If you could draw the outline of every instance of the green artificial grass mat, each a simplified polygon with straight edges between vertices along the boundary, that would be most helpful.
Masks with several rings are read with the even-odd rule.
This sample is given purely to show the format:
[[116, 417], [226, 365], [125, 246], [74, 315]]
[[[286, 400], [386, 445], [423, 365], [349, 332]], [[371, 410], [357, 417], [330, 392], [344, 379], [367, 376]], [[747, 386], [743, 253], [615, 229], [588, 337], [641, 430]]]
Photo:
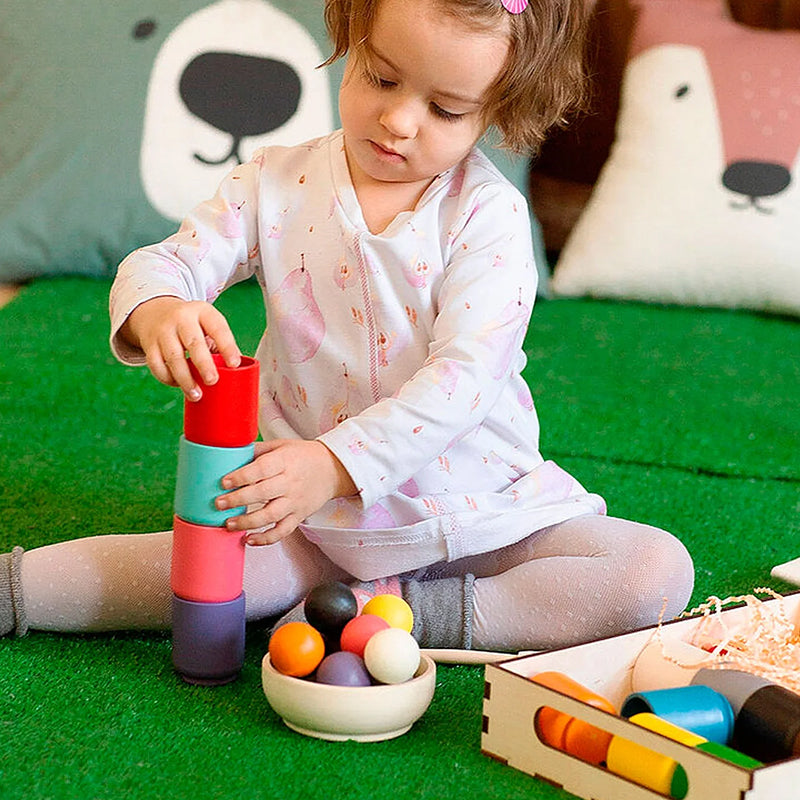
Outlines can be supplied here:
[[[526, 344], [529, 360], [526, 372], [542, 423], [542, 450], [608, 501], [609, 513], [659, 525], [678, 534], [695, 557], [695, 604], [710, 595], [745, 593], [760, 585], [791, 589], [769, 578], [770, 567], [800, 555], [800, 414], [800, 326], [797, 321], [746, 313], [579, 300], [550, 300], [538, 304]], [[6, 800], [117, 798], [327, 798], [369, 800], [391, 793], [408, 798], [566, 798], [568, 794], [480, 754], [483, 672], [481, 667], [439, 667], [435, 701], [408, 735], [379, 744], [327, 743], [288, 731], [267, 704], [260, 687], [260, 661], [266, 649], [266, 623], [249, 626], [246, 664], [240, 680], [228, 686], [207, 690], [183, 684], [171, 671], [169, 634], [156, 632], [85, 635], [34, 634], [0, 640], [0, 796]], [[0, 552], [99, 533], [161, 530], [170, 527], [177, 445], [182, 425], [182, 402], [176, 390], [158, 384], [145, 370], [119, 366], [108, 352], [107, 282], [61, 279], [31, 283], [0, 315]], [[248, 283], [226, 292], [217, 305], [228, 317], [244, 351], [254, 352], [263, 321], [258, 287]]]

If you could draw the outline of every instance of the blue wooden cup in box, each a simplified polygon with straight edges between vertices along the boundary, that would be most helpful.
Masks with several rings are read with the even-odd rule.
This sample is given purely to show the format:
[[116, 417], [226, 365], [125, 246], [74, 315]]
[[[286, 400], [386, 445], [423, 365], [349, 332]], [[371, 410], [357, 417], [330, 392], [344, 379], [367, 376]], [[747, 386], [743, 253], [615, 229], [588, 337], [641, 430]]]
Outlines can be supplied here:
[[644, 712], [651, 713], [678, 726], [719, 744], [728, 745], [732, 738], [734, 723], [734, 714], [729, 702], [723, 695], [707, 686], [699, 685], [692, 685], [683, 687], [668, 688], [630, 694], [623, 703], [620, 713], [625, 718]]

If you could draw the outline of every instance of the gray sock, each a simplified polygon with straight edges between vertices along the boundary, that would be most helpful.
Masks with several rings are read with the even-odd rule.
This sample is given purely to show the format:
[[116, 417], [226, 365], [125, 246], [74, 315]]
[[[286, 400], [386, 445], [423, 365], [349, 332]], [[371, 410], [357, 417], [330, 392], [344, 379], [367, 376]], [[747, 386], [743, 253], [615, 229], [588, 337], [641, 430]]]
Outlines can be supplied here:
[[15, 632], [18, 637], [27, 633], [28, 625], [24, 607], [21, 580], [21, 562], [24, 548], [14, 547], [12, 552], [0, 555], [0, 636]]
[[414, 615], [414, 625], [412, 633], [421, 647], [472, 649], [473, 598], [474, 576], [470, 574], [458, 577], [421, 581], [413, 580], [401, 582], [403, 598], [409, 603]]
[[[401, 578], [400, 583], [402, 596], [411, 607], [414, 618], [413, 635], [421, 647], [471, 649], [472, 635], [474, 575], [469, 574], [458, 577], [423, 581]], [[386, 586], [386, 581], [350, 583], [352, 588], [374, 595], [384, 593]], [[302, 601], [279, 619], [272, 630], [290, 621], [306, 621]]]

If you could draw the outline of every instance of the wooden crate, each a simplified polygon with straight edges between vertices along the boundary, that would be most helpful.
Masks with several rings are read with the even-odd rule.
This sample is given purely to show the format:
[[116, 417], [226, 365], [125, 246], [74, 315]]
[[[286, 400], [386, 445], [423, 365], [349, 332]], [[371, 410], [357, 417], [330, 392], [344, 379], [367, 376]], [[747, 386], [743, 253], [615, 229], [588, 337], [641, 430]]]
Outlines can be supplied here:
[[[535, 731], [534, 722], [537, 711], [544, 706], [557, 709], [678, 761], [687, 773], [689, 788], [685, 800], [797, 800], [800, 796], [800, 759], [790, 759], [751, 769], [734, 765], [658, 734], [533, 682], [529, 678], [538, 672], [554, 670], [562, 672], [613, 703], [617, 709], [633, 689], [632, 676], [635, 662], [645, 645], [652, 640], [655, 629], [651, 628], [574, 647], [510, 659], [486, 665], [481, 748], [486, 755], [588, 800], [653, 800], [661, 795], [597, 766], [591, 765], [542, 743]], [[664, 641], [688, 641], [700, 619], [694, 618], [667, 623], [660, 629]], [[793, 620], [800, 618], [800, 592], [785, 597], [786, 608]], [[735, 624], [747, 611], [741, 607], [722, 611], [723, 620]]]

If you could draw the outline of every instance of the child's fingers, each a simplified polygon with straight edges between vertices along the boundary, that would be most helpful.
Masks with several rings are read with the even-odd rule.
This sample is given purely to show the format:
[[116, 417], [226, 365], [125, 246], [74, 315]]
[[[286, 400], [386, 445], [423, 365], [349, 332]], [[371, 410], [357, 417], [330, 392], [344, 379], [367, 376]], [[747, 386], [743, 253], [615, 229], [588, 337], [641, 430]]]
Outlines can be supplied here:
[[[151, 371], [158, 380], [165, 384], [179, 386], [190, 400], [199, 400], [202, 395], [202, 385], [213, 385], [218, 379], [217, 367], [211, 354], [212, 347], [220, 353], [228, 367], [238, 367], [241, 361], [241, 354], [224, 316], [209, 303], [202, 301], [185, 301], [176, 297], [167, 296], [154, 298], [140, 305], [129, 317], [129, 327], [134, 344], [140, 345], [144, 351]], [[190, 370], [187, 353], [200, 378], [199, 383]]]
[[[238, 346], [223, 315], [210, 304], [190, 304], [189, 309], [194, 312], [179, 321], [178, 334], [184, 348], [201, 379], [205, 385], [214, 385], [220, 377], [212, 355], [212, 348], [221, 355], [228, 366], [235, 367], [239, 365], [241, 358]], [[202, 388], [195, 385], [189, 391]]]
[[202, 395], [202, 390], [195, 380], [189, 368], [188, 362], [186, 358], [185, 351], [182, 349], [171, 349], [164, 357], [165, 366], [172, 378], [172, 385], [177, 385], [191, 401], [198, 401]]
[[274, 526], [265, 530], [251, 531], [245, 537], [245, 544], [252, 546], [262, 546], [276, 543], [292, 533], [297, 527], [294, 521], [287, 518], [287, 520], [283, 520]]
[[255, 456], [256, 458], [261, 455], [276, 449], [276, 448], [282, 440], [260, 440], [255, 443]]
[[173, 377], [159, 351], [155, 350], [147, 353], [147, 364], [148, 368], [154, 377], [160, 382], [170, 386], [178, 386]]
[[244, 532], [267, 527], [279, 521], [275, 519], [273, 509], [269, 509], [269, 503], [261, 508], [230, 518], [225, 521], [225, 527], [230, 531], [239, 531]]
[[[218, 509], [222, 510], [244, 506], [262, 505], [284, 497], [283, 489], [284, 483], [279, 477], [273, 479], [242, 484], [233, 490], [220, 495], [215, 499], [215, 504]], [[229, 484], [223, 479], [222, 485], [225, 489]]]
[[[186, 315], [178, 320], [176, 330], [183, 356], [188, 355], [194, 367], [202, 382], [207, 385], [212, 385], [218, 381], [218, 373], [210, 350], [200, 314], [191, 313]], [[190, 304], [187, 309], [194, 312]]]
[[[255, 444], [255, 458], [250, 462], [224, 476], [220, 481], [224, 490], [237, 490], [241, 493], [245, 489], [255, 486], [280, 475], [283, 469], [283, 464], [264, 453], [259, 446], [260, 442]], [[245, 502], [266, 501], [272, 497], [249, 497], [243, 498]], [[240, 505], [243, 503], [235, 503], [232, 505]], [[274, 491], [273, 496], [278, 493]], [[237, 491], [237, 498], [240, 496]]]
[[241, 364], [241, 353], [225, 317], [211, 305], [207, 305], [202, 309], [199, 321], [205, 334], [213, 340], [217, 351], [223, 358], [227, 367], [236, 368]]
[[[204, 336], [199, 339], [192, 337], [189, 341], [185, 342], [186, 352], [203, 384], [210, 386], [216, 383], [219, 377], [212, 355]], [[192, 380], [195, 384], [195, 388], [202, 388], [197, 386], [192, 375]]]
[[299, 521], [297, 515], [289, 510], [291, 505], [279, 498], [263, 507], [225, 521], [228, 530], [246, 532], [246, 541], [250, 544], [270, 544], [276, 542], [290, 533], [296, 528]]
[[[156, 379], [167, 385], [178, 386], [189, 396], [200, 391], [189, 370], [181, 343], [176, 337], [170, 337], [163, 341], [156, 342], [152, 345], [145, 348], [148, 367]], [[192, 399], [199, 399], [199, 394]]]

